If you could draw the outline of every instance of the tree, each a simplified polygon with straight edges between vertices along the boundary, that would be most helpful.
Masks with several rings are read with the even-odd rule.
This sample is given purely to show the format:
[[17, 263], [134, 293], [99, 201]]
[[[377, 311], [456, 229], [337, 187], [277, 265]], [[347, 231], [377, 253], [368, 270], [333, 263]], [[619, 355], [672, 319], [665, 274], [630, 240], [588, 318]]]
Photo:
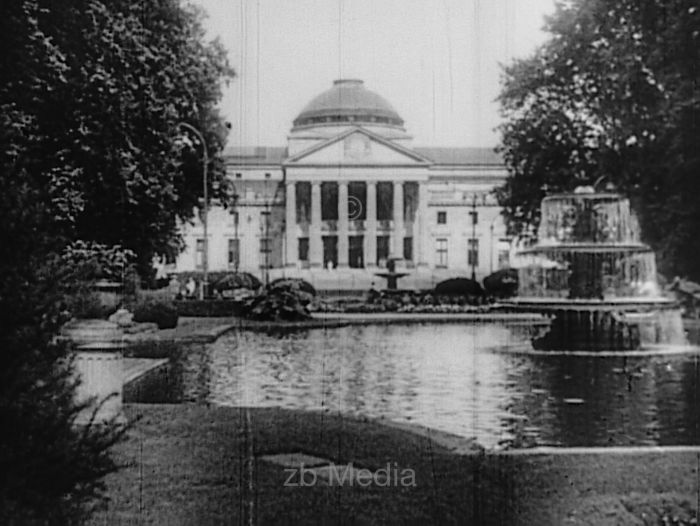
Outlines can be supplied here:
[[525, 233], [538, 224], [538, 205], [546, 190], [571, 190], [579, 184], [592, 184], [601, 178], [614, 184], [618, 190], [628, 195], [639, 213], [645, 238], [660, 253], [662, 270], [700, 278], [700, 269], [693, 263], [700, 246], [700, 239], [695, 234], [700, 224], [700, 209], [694, 202], [700, 183], [695, 175], [700, 167], [700, 152], [696, 146], [699, 139], [700, 94], [697, 82], [697, 65], [700, 60], [700, 11], [693, 0], [621, 0], [573, 0], [559, 3], [545, 27], [552, 37], [530, 57], [514, 62], [505, 69], [503, 89], [499, 98], [505, 122], [501, 127], [503, 155], [510, 175], [498, 195], [513, 233]]
[[153, 256], [175, 251], [180, 247], [177, 222], [190, 220], [202, 194], [201, 145], [193, 144], [190, 149], [176, 139], [184, 134], [178, 123], [187, 122], [203, 132], [212, 159], [209, 170], [211, 186], [223, 176], [222, 164], [215, 154], [222, 149], [227, 130], [215, 107], [221, 96], [221, 82], [232, 75], [223, 49], [218, 43], [204, 44], [199, 12], [191, 8], [181, 8], [178, 0], [161, 0], [150, 2], [79, 0], [61, 8], [49, 8], [40, 18], [40, 24], [65, 57], [65, 78], [45, 100], [48, 123], [54, 131], [50, 148], [61, 153], [71, 167], [70, 184], [82, 204], [74, 225], [74, 236], [80, 239], [127, 247], [137, 253], [139, 270], [144, 277], [149, 273]]
[[220, 75], [230, 73], [219, 45], [202, 45], [197, 13], [180, 8], [175, 0], [132, 3], [128, 2], [18, 0], [0, 3], [0, 152], [0, 242], [0, 314], [3, 329], [0, 333], [0, 524], [79, 524], [103, 489], [101, 478], [116, 468], [108, 450], [121, 433], [113, 427], [77, 429], [74, 424], [80, 408], [75, 405], [70, 360], [65, 348], [53, 342], [56, 332], [70, 314], [65, 308], [74, 284], [75, 265], [66, 265], [65, 249], [80, 238], [133, 248], [145, 268], [154, 254], [176, 239], [175, 218], [189, 218], [201, 190], [200, 156], [177, 145], [177, 122], [186, 121], [201, 128], [213, 153], [220, 147], [223, 128], [215, 111]]

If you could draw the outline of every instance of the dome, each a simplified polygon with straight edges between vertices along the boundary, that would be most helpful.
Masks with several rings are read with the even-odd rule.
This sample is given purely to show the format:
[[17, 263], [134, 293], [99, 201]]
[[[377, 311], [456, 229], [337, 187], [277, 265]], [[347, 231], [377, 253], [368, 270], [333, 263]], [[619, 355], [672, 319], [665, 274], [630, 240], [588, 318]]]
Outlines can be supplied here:
[[352, 79], [340, 79], [334, 81], [333, 86], [311, 100], [294, 121], [292, 131], [302, 128], [353, 123], [358, 123], [398, 128], [403, 130], [404, 122], [392, 106], [381, 96], [365, 88], [362, 80]]

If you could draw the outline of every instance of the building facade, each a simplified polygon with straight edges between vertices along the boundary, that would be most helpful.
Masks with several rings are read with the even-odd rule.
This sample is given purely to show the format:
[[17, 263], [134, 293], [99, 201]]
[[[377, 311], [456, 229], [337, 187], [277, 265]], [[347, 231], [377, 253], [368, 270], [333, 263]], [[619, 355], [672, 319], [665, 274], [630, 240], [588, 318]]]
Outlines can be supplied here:
[[393, 257], [409, 274], [399, 286], [425, 288], [446, 277], [475, 275], [479, 279], [508, 264], [509, 242], [493, 190], [504, 182], [507, 173], [499, 155], [487, 148], [415, 148], [400, 116], [384, 98], [367, 89], [359, 79], [336, 80], [331, 88], [311, 100], [294, 121], [285, 147], [230, 148], [224, 154], [228, 184], [228, 204], [210, 206], [207, 225], [208, 243], [204, 243], [202, 221], [182, 226], [186, 248], [167, 270], [176, 272], [202, 269], [206, 244], [209, 270], [246, 270], [267, 279], [283, 276], [304, 277], [319, 288], [346, 289], [366, 288], [377, 279], [374, 273]]

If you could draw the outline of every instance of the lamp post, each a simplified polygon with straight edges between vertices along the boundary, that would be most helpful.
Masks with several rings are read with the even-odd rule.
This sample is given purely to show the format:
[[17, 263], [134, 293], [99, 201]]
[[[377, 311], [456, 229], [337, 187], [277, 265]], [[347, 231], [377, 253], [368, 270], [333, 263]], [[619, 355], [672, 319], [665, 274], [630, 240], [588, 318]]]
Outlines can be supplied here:
[[204, 201], [202, 222], [203, 226], [203, 256], [202, 260], [203, 274], [202, 286], [200, 288], [200, 299], [204, 299], [208, 288], [208, 172], [208, 153], [205, 141], [201, 132], [189, 124], [181, 121], [178, 126], [184, 128], [196, 136], [202, 146], [203, 196]]
[[270, 222], [270, 197], [268, 191], [269, 174], [266, 174], [264, 191], [265, 201], [265, 211], [264, 218], [265, 220], [264, 227], [265, 247], [264, 282], [267, 287], [269, 284], [270, 254], [271, 246], [269, 234]]
[[476, 224], [477, 216], [476, 207], [477, 195], [475, 192], [472, 196], [472, 209], [471, 214], [472, 232], [472, 236], [470, 244], [471, 266], [471, 279], [475, 281], [476, 279], [475, 269], [476, 251]]
[[234, 234], [236, 242], [236, 257], [234, 263], [234, 269], [237, 274], [239, 272], [240, 256], [239, 224], [239, 213], [237, 207], [239, 196], [236, 192], [232, 196], [232, 203], [234, 211], [234, 224], [235, 232]]

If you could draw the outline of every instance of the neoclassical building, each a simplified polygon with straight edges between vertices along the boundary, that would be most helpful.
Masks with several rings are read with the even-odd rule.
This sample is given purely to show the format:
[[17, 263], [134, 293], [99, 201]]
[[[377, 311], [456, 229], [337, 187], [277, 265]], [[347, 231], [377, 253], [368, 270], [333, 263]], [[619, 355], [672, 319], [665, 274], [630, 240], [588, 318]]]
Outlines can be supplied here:
[[[263, 277], [300, 276], [322, 289], [352, 289], [368, 287], [374, 280], [379, 288], [384, 283], [373, 275], [394, 257], [409, 274], [399, 285], [403, 287], [426, 287], [446, 277], [475, 275], [479, 279], [508, 264], [510, 246], [493, 190], [505, 181], [506, 171], [501, 159], [493, 150], [484, 148], [416, 147], [406, 130], [403, 120], [386, 99], [366, 88], [360, 79], [335, 80], [331, 88], [314, 97], [293, 121], [286, 146], [272, 147], [231, 148], [223, 152], [230, 186], [228, 207], [213, 205], [208, 214], [208, 265], [210, 270], [243, 270]], [[168, 271], [187, 271], [203, 268], [205, 246], [201, 221], [183, 227], [186, 247]]]

